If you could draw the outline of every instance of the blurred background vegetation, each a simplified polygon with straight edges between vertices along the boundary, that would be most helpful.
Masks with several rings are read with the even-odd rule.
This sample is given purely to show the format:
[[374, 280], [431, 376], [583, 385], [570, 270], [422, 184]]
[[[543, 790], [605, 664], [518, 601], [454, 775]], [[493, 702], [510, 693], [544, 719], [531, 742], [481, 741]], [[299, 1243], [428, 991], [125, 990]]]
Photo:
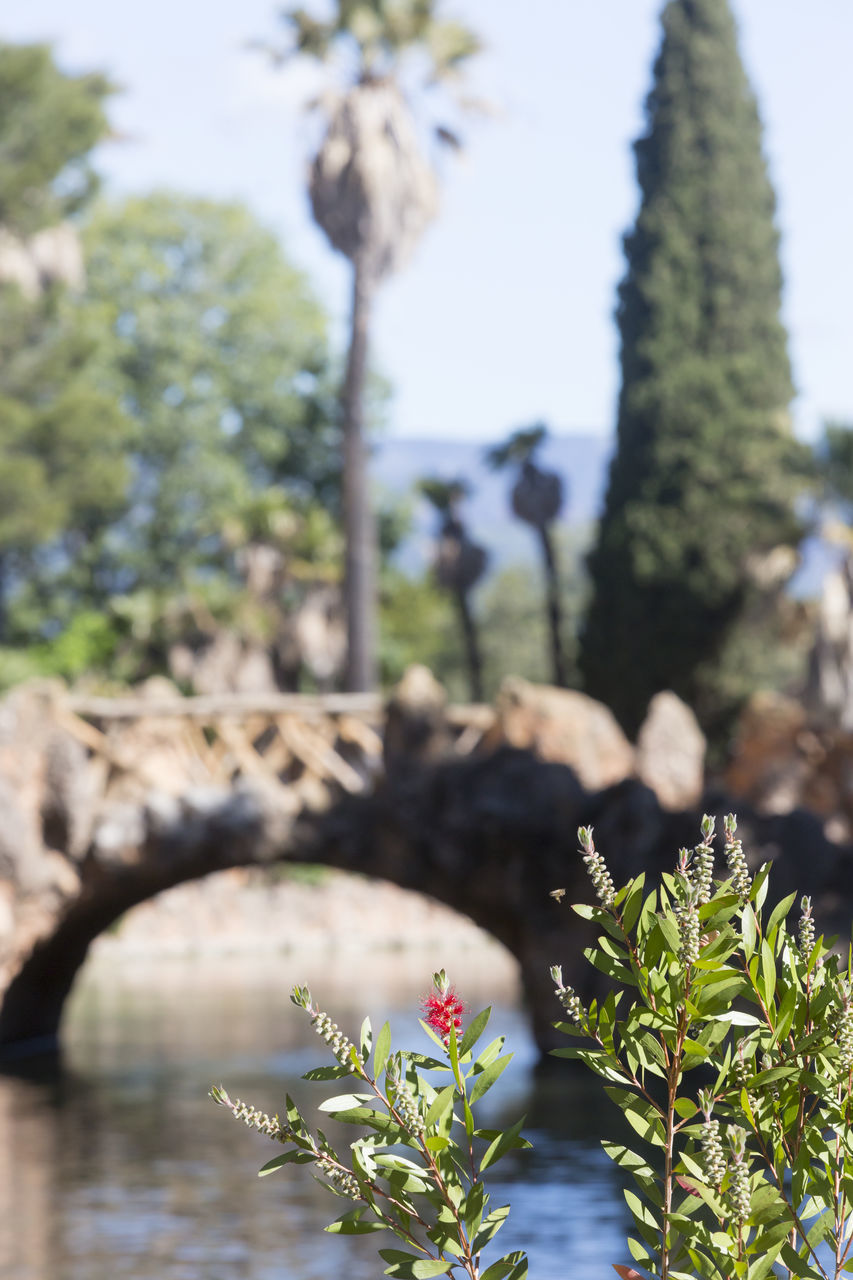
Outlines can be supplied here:
[[[258, 48], [287, 74], [290, 62], [349, 48], [348, 72], [324, 101], [325, 125], [308, 180], [314, 217], [354, 270], [348, 350], [336, 350], [313, 286], [276, 237], [243, 206], [163, 190], [118, 201], [101, 198], [91, 152], [109, 133], [110, 81], [100, 74], [67, 75], [46, 46], [0, 44], [0, 688], [33, 675], [55, 675], [105, 690], [165, 673], [186, 690], [386, 688], [414, 661], [429, 665], [455, 698], [492, 698], [506, 673], [587, 690], [609, 704], [632, 733], [656, 689], [672, 687], [695, 706], [705, 727], [721, 733], [744, 698], [761, 684], [794, 690], [804, 680], [812, 617], [788, 590], [801, 542], [833, 511], [844, 527], [853, 497], [853, 437], [847, 424], [831, 422], [814, 452], [794, 440], [788, 412], [793, 382], [781, 320], [778, 234], [755, 100], [745, 78], [727, 0], [669, 0], [636, 156], [641, 199], [619, 295], [622, 377], [616, 444], [598, 527], [552, 459], [547, 423], [506, 423], [507, 438], [481, 453], [478, 477], [425, 467], [409, 486], [371, 484], [365, 460], [373, 448], [380, 477], [389, 383], [366, 359], [374, 293], [405, 259], [435, 212], [435, 171], [422, 143], [424, 110], [438, 139], [456, 151], [463, 70], [480, 49], [479, 36], [425, 0], [339, 2], [322, 21], [299, 7], [283, 14], [283, 37]], [[490, 555], [490, 530], [470, 527], [468, 513], [489, 468], [503, 474], [505, 511], [492, 513], [495, 546], [516, 519], [521, 556]], [[406, 549], [432, 508], [433, 551], [414, 559]], [[414, 54], [429, 94], [414, 96], [402, 72]], [[438, 89], [444, 114], [424, 105]]]

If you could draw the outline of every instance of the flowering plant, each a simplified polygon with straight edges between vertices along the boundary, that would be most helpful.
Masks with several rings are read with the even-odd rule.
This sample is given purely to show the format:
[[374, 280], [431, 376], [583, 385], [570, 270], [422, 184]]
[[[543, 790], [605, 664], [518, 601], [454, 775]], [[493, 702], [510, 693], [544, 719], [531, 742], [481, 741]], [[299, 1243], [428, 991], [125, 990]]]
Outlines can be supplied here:
[[374, 1042], [369, 1019], [363, 1023], [357, 1047], [315, 1003], [307, 987], [296, 987], [290, 999], [310, 1015], [313, 1027], [329, 1046], [336, 1063], [311, 1070], [303, 1078], [315, 1081], [349, 1079], [352, 1091], [325, 1098], [318, 1109], [334, 1119], [364, 1130], [345, 1152], [337, 1152], [321, 1129], [313, 1133], [290, 1097], [286, 1097], [284, 1118], [267, 1116], [215, 1086], [210, 1095], [247, 1124], [287, 1148], [261, 1168], [261, 1177], [289, 1163], [310, 1164], [315, 1176], [330, 1192], [351, 1202], [351, 1207], [325, 1229], [335, 1234], [348, 1235], [390, 1231], [404, 1247], [379, 1249], [388, 1275], [403, 1280], [421, 1280], [458, 1271], [475, 1280], [525, 1280], [528, 1260], [522, 1252], [508, 1253], [481, 1270], [481, 1254], [507, 1220], [509, 1205], [492, 1208], [483, 1175], [512, 1149], [530, 1146], [520, 1135], [522, 1120], [505, 1131], [478, 1127], [473, 1114], [477, 1104], [502, 1073], [513, 1055], [503, 1053], [504, 1036], [494, 1039], [475, 1056], [475, 1049], [488, 1023], [491, 1010], [480, 1012], [462, 1033], [463, 1005], [442, 971], [434, 976], [434, 990], [425, 998], [423, 1026], [442, 1058], [408, 1050], [392, 1050], [391, 1029], [385, 1022]]
[[[785, 924], [797, 895], [782, 899], [764, 919], [770, 864], [751, 875], [731, 814], [724, 823], [726, 877], [714, 880], [714, 820], [705, 816], [697, 848], [681, 851], [674, 871], [648, 892], [641, 874], [617, 891], [589, 828], [578, 831], [581, 849], [599, 904], [573, 908], [602, 931], [585, 956], [615, 984], [607, 997], [586, 1007], [555, 965], [551, 972], [567, 1018], [558, 1029], [581, 1043], [554, 1052], [581, 1061], [598, 1074], [649, 1153], [606, 1141], [603, 1148], [638, 1188], [624, 1192], [637, 1232], [628, 1242], [633, 1261], [647, 1274], [677, 1280], [762, 1280], [778, 1265], [790, 1276], [828, 1279], [853, 1270], [853, 995], [850, 948], [843, 962], [816, 933], [809, 898], [802, 898], [795, 934]], [[635, 1267], [615, 1267], [626, 1280], [641, 1276]]]

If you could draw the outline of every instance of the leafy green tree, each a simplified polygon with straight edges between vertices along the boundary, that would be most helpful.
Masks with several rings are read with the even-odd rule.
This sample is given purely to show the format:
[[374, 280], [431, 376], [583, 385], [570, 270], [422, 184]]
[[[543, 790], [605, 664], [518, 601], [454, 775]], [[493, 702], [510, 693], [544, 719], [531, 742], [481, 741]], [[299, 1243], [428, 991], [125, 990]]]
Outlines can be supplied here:
[[738, 55], [735, 27], [726, 0], [670, 0], [663, 10], [663, 37], [647, 102], [647, 129], [635, 147], [641, 203], [635, 227], [625, 240], [627, 270], [619, 291], [622, 379], [615, 455], [598, 539], [589, 561], [594, 592], [582, 639], [580, 663], [587, 692], [609, 703], [628, 732], [637, 730], [653, 692], [669, 687], [694, 704], [707, 726], [727, 711], [715, 686], [717, 659], [743, 614], [752, 590], [750, 559], [797, 540], [801, 531], [794, 510], [804, 456], [793, 439], [786, 407], [793, 395], [785, 334], [780, 318], [780, 274], [774, 198], [762, 154], [759, 115]]
[[[102, 627], [113, 634], [112, 667], [130, 680], [163, 667], [170, 643], [197, 633], [200, 616], [214, 628], [231, 626], [278, 651], [293, 648], [282, 632], [284, 615], [298, 608], [312, 574], [326, 582], [330, 560], [339, 558], [339, 443], [323, 314], [301, 274], [286, 260], [274, 238], [241, 207], [160, 193], [97, 208], [84, 230], [88, 281], [84, 298], [63, 300], [63, 318], [68, 332], [101, 334], [97, 350], [86, 366], [86, 380], [106, 409], [87, 418], [95, 455], [91, 476], [102, 505], [72, 548], [67, 512], [35, 521], [41, 548], [14, 592], [12, 641], [28, 645], [41, 667], [75, 675], [88, 650], [100, 666], [108, 649]], [[255, 598], [246, 577], [258, 545], [281, 563], [276, 600]], [[78, 500], [85, 492], [84, 456], [69, 451], [69, 491]], [[80, 642], [45, 653], [44, 642], [70, 627]], [[94, 613], [103, 625], [76, 624]]]
[[3, 633], [7, 639], [24, 641], [36, 616], [43, 631], [55, 631], [60, 624], [47, 583], [90, 565], [90, 556], [100, 534], [123, 506], [128, 473], [123, 451], [127, 438], [127, 423], [117, 403], [95, 386], [91, 370], [99, 339], [84, 325], [73, 328], [62, 318], [57, 299], [31, 304], [10, 288], [0, 291], [0, 318], [16, 320], [0, 340], [0, 437], [3, 447], [3, 464], [0, 470], [0, 589], [3, 595]]
[[301, 273], [289, 263], [274, 237], [243, 206], [159, 193], [98, 208], [85, 231], [88, 284], [85, 313], [113, 335], [99, 366], [99, 385], [124, 407], [133, 424], [131, 488], [120, 528], [109, 533], [116, 577], [109, 590], [167, 587], [174, 590], [204, 571], [227, 567], [230, 535], [243, 527], [250, 538], [260, 497], [276, 486], [295, 500], [318, 499], [336, 508], [339, 482], [338, 435], [327, 387], [329, 376], [325, 317]]
[[[101, 522], [113, 515], [122, 496], [126, 475], [121, 453], [124, 419], [118, 405], [95, 387], [90, 374], [99, 336], [88, 324], [71, 324], [62, 290], [63, 263], [50, 258], [58, 247], [76, 252], [74, 233], [66, 226], [62, 240], [49, 238], [63, 218], [80, 210], [96, 186], [88, 155], [108, 129], [103, 102], [111, 87], [100, 75], [68, 76], [56, 69], [48, 47], [0, 44], [0, 450], [0, 643], [10, 637], [10, 601], [23, 584], [34, 582], [47, 558], [53, 567], [73, 562]], [[58, 625], [48, 612], [43, 619], [49, 628]]]
[[[323, 100], [328, 113], [326, 133], [312, 165], [309, 190], [314, 217], [334, 247], [353, 264], [353, 286], [348, 360], [340, 398], [344, 453], [345, 600], [348, 638], [347, 687], [353, 690], [373, 688], [376, 681], [376, 530], [368, 493], [364, 402], [370, 318], [377, 287], [403, 264], [437, 209], [437, 186], [434, 174], [423, 154], [412, 112], [401, 88], [401, 70], [412, 54], [420, 61], [428, 88], [452, 80], [480, 45], [475, 35], [461, 23], [438, 17], [439, 0], [337, 0], [328, 19], [316, 18], [300, 5], [283, 12], [292, 38], [287, 50], [275, 54], [279, 62], [298, 55], [327, 62], [341, 51], [351, 59], [352, 78], [342, 91]], [[436, 136], [457, 142], [451, 131], [441, 127]]]
[[849, 510], [853, 510], [853, 423], [830, 419], [824, 425], [823, 435], [816, 450], [816, 463], [819, 476], [823, 483], [827, 498], [841, 504]]
[[108, 127], [103, 101], [113, 88], [102, 74], [68, 75], [57, 68], [48, 45], [15, 45], [0, 42], [0, 227], [20, 237], [54, 225], [82, 208], [96, 191], [97, 179], [90, 162], [90, 152], [104, 138]]
[[567, 683], [567, 666], [564, 643], [559, 571], [553, 531], [553, 525], [560, 513], [563, 503], [563, 486], [559, 474], [544, 469], [536, 462], [536, 454], [547, 436], [547, 427], [540, 423], [514, 431], [504, 444], [486, 451], [486, 463], [496, 470], [515, 465], [518, 473], [511, 492], [512, 510], [517, 517], [532, 526], [538, 536], [546, 587], [546, 607], [551, 664], [551, 679], [556, 686], [565, 687]]

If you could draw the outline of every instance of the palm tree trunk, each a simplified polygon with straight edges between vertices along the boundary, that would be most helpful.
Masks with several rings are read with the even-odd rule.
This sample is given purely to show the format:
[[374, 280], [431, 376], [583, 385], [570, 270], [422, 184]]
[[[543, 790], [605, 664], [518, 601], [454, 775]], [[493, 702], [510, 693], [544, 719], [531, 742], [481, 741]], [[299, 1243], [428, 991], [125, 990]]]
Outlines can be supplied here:
[[377, 536], [370, 500], [367, 467], [368, 452], [364, 424], [364, 408], [369, 324], [372, 289], [362, 264], [356, 259], [354, 266], [350, 340], [345, 378], [341, 396], [343, 447], [343, 515], [345, 546], [344, 598], [348, 644], [345, 681], [347, 692], [371, 691], [377, 686], [376, 639], [377, 586]]
[[484, 701], [482, 673], [482, 662], [476, 626], [471, 612], [468, 593], [464, 591], [455, 592], [462, 627], [469, 675], [470, 693], [472, 702], [480, 702]]
[[551, 652], [553, 684], [559, 687], [567, 687], [567, 672], [562, 640], [562, 616], [556, 558], [549, 526], [543, 523], [538, 526], [540, 535], [546, 582], [546, 603]]

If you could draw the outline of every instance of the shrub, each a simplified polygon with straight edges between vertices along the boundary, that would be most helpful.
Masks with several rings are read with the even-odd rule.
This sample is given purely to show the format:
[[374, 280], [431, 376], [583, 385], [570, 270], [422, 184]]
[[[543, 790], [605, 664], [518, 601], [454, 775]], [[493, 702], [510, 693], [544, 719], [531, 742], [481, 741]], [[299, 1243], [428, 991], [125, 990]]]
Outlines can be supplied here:
[[[703, 818], [701, 843], [692, 851], [680, 850], [676, 869], [648, 892], [641, 874], [617, 891], [589, 828], [578, 834], [599, 905], [574, 908], [603, 930], [586, 957], [612, 980], [615, 990], [586, 1009], [555, 966], [552, 972], [567, 1019], [558, 1028], [581, 1043], [555, 1052], [581, 1061], [596, 1072], [642, 1142], [642, 1151], [606, 1141], [603, 1147], [637, 1187], [624, 1192], [637, 1232], [628, 1242], [634, 1261], [649, 1274], [664, 1277], [762, 1280], [777, 1263], [795, 1277], [834, 1277], [853, 1268], [853, 1131], [851, 1127], [851, 1086], [853, 1082], [853, 998], [849, 947], [845, 962], [816, 934], [809, 898], [803, 898], [795, 936], [785, 926], [795, 893], [778, 903], [764, 920], [770, 864], [752, 877], [731, 815], [725, 820], [726, 879], [714, 881], [713, 819]], [[633, 1268], [616, 1267], [624, 1277], [638, 1274]]]
[[423, 1027], [442, 1057], [409, 1050], [392, 1051], [391, 1030], [385, 1022], [374, 1043], [369, 1018], [363, 1023], [358, 1048], [314, 1002], [308, 987], [295, 987], [291, 999], [310, 1014], [313, 1027], [330, 1048], [336, 1064], [309, 1071], [303, 1078], [314, 1081], [347, 1080], [351, 1091], [326, 1098], [318, 1108], [333, 1119], [366, 1130], [344, 1153], [336, 1150], [321, 1129], [313, 1133], [288, 1095], [283, 1118], [267, 1116], [216, 1087], [210, 1095], [244, 1122], [287, 1148], [262, 1168], [262, 1176], [290, 1163], [309, 1164], [315, 1177], [329, 1192], [350, 1202], [350, 1207], [325, 1229], [345, 1236], [378, 1231], [391, 1231], [403, 1247], [379, 1249], [387, 1274], [400, 1280], [422, 1280], [457, 1270], [475, 1280], [524, 1280], [528, 1264], [523, 1252], [508, 1253], [481, 1271], [481, 1253], [505, 1223], [510, 1206], [491, 1208], [484, 1176], [508, 1151], [530, 1145], [520, 1136], [521, 1120], [505, 1132], [476, 1126], [474, 1108], [509, 1063], [512, 1054], [502, 1053], [505, 1038], [499, 1035], [474, 1057], [475, 1049], [489, 1020], [490, 1009], [483, 1010], [462, 1031], [462, 1004], [443, 971], [435, 975], [433, 992], [425, 999]]

